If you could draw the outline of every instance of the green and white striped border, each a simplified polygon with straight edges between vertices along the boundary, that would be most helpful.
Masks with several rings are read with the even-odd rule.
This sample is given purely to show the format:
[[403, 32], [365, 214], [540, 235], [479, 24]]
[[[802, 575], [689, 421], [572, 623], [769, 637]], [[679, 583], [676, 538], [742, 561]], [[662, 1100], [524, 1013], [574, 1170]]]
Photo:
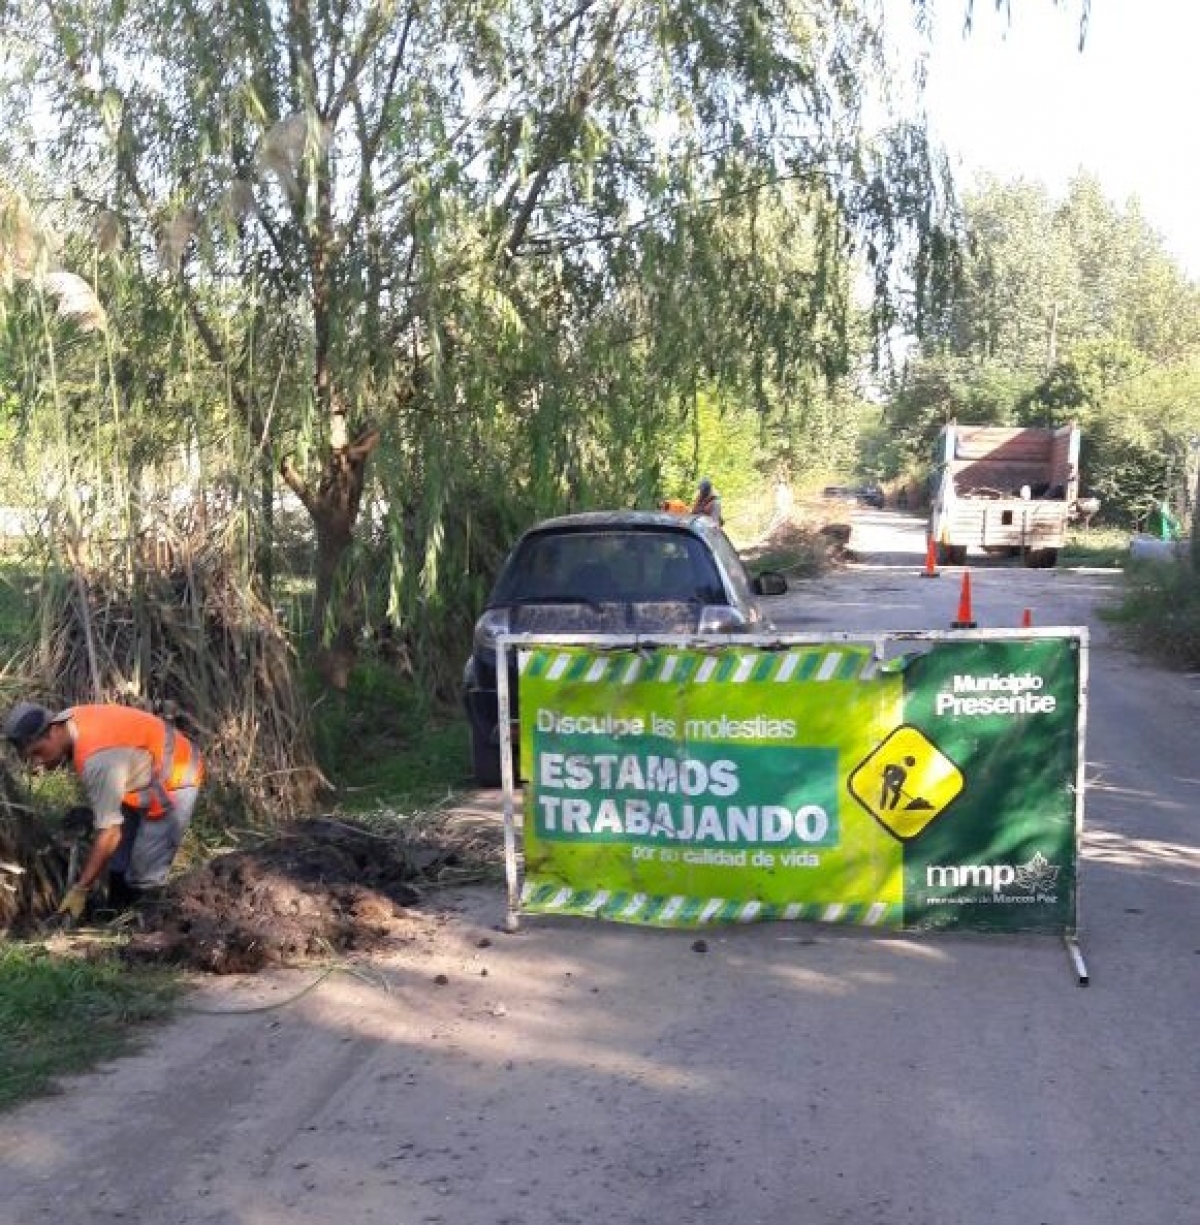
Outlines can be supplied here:
[[596, 889], [576, 889], [551, 882], [525, 880], [521, 895], [522, 908], [529, 913], [562, 914], [662, 927], [694, 927], [784, 920], [832, 923], [870, 927], [899, 928], [903, 922], [903, 904], [878, 902], [859, 904], [831, 903], [779, 903], [718, 898], [699, 898], [682, 895], [662, 896], [637, 892]]
[[880, 662], [871, 647], [815, 645], [773, 650], [722, 645], [719, 651], [670, 648], [619, 648], [602, 649], [552, 646], [521, 648], [518, 653], [519, 674], [549, 682], [628, 685], [639, 683], [682, 685], [769, 683], [813, 683], [869, 680], [879, 672]]

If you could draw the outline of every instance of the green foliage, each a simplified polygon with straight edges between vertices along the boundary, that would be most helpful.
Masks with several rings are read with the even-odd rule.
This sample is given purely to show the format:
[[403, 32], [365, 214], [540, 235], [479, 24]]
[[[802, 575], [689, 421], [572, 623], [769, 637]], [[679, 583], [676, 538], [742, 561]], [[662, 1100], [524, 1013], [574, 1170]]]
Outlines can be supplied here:
[[1078, 567], [1122, 569], [1127, 562], [1129, 549], [1129, 531], [1113, 527], [1092, 527], [1088, 528], [1076, 527], [1068, 530], [1066, 543], [1060, 555], [1060, 565], [1067, 567]]
[[1170, 359], [1198, 340], [1195, 322], [1197, 292], [1166, 253], [1161, 241], [1142, 216], [1136, 200], [1119, 209], [1105, 199], [1096, 179], [1082, 173], [1071, 183], [1063, 201], [1053, 200], [1042, 185], [1019, 180], [1006, 184], [987, 177], [965, 200], [968, 239], [959, 290], [929, 332], [938, 347], [981, 360], [997, 358], [1013, 369], [1042, 374], [1082, 344], [1118, 342], [1154, 359]]
[[318, 754], [326, 774], [334, 784], [338, 806], [349, 811], [368, 811], [382, 804], [392, 808], [424, 808], [470, 786], [466, 719], [455, 709], [432, 705], [429, 698], [397, 674], [393, 664], [372, 660], [358, 663], [346, 691], [321, 691], [314, 704]]
[[914, 468], [919, 471], [930, 463], [939, 429], [950, 420], [973, 425], [1015, 425], [1021, 405], [1029, 399], [1036, 382], [1030, 375], [1014, 369], [999, 358], [980, 359], [938, 352], [928, 358], [918, 358], [902, 371], [893, 387], [885, 409], [883, 429], [888, 443], [881, 459], [881, 475], [890, 478]]
[[1166, 500], [1180, 505], [1196, 439], [1200, 437], [1200, 352], [1166, 363], [1154, 362], [1123, 343], [1096, 343], [1083, 346], [1051, 372], [1024, 404], [1019, 419], [1029, 423], [1079, 421], [1083, 431], [1082, 468], [1087, 476], [1087, 490], [1102, 498], [1108, 520], [1137, 526], [1149, 507]]
[[1135, 524], [1149, 503], [1167, 497], [1179, 502], [1191, 439], [1200, 435], [1200, 288], [1188, 282], [1132, 200], [1120, 209], [1106, 200], [1094, 178], [1081, 174], [1057, 202], [1038, 184], [986, 180], [965, 200], [967, 231], [958, 296], [941, 312], [889, 399], [888, 420], [894, 428], [894, 450], [909, 458], [924, 452], [939, 424], [951, 416], [967, 422], [1060, 425], [1076, 420], [1082, 428], [1082, 490], [1102, 499], [1107, 520]]
[[[298, 8], [285, 23], [268, 0], [230, 6], [143, 0], [115, 6], [7, 5], [13, 88], [0, 92], [0, 137], [16, 168], [38, 107], [52, 107], [61, 123], [35, 146], [77, 190], [60, 218], [109, 313], [109, 328], [56, 373], [54, 396], [37, 400], [67, 483], [136, 494], [142, 461], [189, 457], [188, 485], [218, 483], [245, 512], [244, 550], [270, 582], [277, 461], [294, 456], [288, 482], [302, 493], [339, 591], [384, 603], [415, 676], [433, 671], [438, 689], [500, 545], [533, 517], [577, 506], [647, 504], [661, 493], [660, 459], [695, 437], [692, 408], [711, 395], [740, 440], [726, 472], [704, 464], [736, 496], [768, 461], [796, 474], [810, 447], [844, 444], [845, 382], [870, 338], [928, 311], [949, 249], [942, 169], [918, 127], [877, 127], [887, 83], [876, 8], [784, 0], [732, 18], [726, 2], [691, 0], [674, 6], [537, 2], [419, 5], [393, 23], [366, 1]], [[371, 530], [356, 525], [357, 493], [338, 486], [342, 425], [352, 440], [370, 424], [382, 431], [364, 492]], [[30, 331], [15, 347], [45, 374], [66, 337]], [[852, 309], [851, 286], [865, 262], [878, 292], [865, 320]]]
[[1170, 665], [1191, 670], [1200, 669], [1200, 572], [1190, 563], [1150, 562], [1129, 566], [1127, 591], [1119, 607], [1110, 615], [1138, 648]]
[[87, 1069], [130, 1048], [137, 1039], [136, 1026], [168, 1016], [179, 991], [179, 980], [169, 974], [126, 966], [114, 957], [79, 959], [59, 957], [38, 945], [0, 943], [0, 1110], [31, 1096], [51, 1090], [56, 1077]]
[[35, 572], [25, 560], [18, 556], [0, 558], [0, 650], [6, 659], [13, 657], [19, 647], [26, 643], [30, 626], [35, 617], [37, 604]]
[[1167, 495], [1180, 457], [1147, 440], [1129, 436], [1119, 424], [1104, 422], [1096, 425], [1087, 436], [1081, 451], [1081, 466], [1088, 475], [1088, 490], [1100, 498], [1106, 520], [1139, 529], [1143, 527], [1150, 510], [1160, 504]]
[[754, 409], [737, 405], [722, 406], [717, 396], [700, 391], [689, 415], [681, 408], [675, 437], [669, 443], [662, 461], [661, 488], [663, 497], [673, 495], [692, 501], [699, 478], [709, 476], [722, 497], [727, 516], [735, 502], [752, 499], [762, 488], [762, 472], [768, 461], [761, 419]]

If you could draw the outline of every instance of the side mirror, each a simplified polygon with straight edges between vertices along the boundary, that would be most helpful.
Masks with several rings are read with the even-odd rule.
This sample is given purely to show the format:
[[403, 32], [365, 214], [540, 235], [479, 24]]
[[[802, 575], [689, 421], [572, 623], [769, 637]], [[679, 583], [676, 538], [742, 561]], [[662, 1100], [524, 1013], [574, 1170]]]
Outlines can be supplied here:
[[756, 594], [766, 596], [773, 596], [785, 594], [788, 589], [787, 579], [781, 572], [766, 570], [755, 576], [752, 582], [752, 587]]

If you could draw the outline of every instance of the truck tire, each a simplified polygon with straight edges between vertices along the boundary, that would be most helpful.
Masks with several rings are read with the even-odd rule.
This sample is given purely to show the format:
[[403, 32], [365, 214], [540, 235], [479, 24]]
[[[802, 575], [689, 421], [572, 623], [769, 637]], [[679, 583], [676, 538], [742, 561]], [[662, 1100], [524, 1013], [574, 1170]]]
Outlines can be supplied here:
[[937, 560], [940, 565], [961, 565], [965, 564], [967, 551], [966, 546], [954, 546], [942, 543], [938, 543], [936, 547]]
[[1032, 549], [1025, 552], [1023, 559], [1026, 568], [1053, 568], [1058, 562], [1058, 548], [1046, 548], [1044, 549]]
[[473, 775], [477, 784], [482, 787], [496, 788], [501, 786], [502, 776], [499, 746], [491, 742], [472, 725], [471, 730], [471, 751]]

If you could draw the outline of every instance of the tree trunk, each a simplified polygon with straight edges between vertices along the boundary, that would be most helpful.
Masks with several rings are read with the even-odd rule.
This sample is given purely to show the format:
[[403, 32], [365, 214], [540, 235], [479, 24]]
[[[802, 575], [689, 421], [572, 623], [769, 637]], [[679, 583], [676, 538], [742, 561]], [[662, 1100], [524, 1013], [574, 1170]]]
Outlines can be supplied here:
[[329, 456], [314, 490], [286, 458], [281, 465], [281, 475], [305, 506], [313, 522], [316, 538], [315, 589], [313, 607], [312, 631], [318, 675], [333, 688], [345, 690], [357, 653], [357, 600], [349, 568], [349, 558], [364, 485], [368, 457], [379, 441], [378, 430], [367, 429], [352, 442], [346, 441], [344, 410], [337, 408], [332, 417], [334, 427]]

